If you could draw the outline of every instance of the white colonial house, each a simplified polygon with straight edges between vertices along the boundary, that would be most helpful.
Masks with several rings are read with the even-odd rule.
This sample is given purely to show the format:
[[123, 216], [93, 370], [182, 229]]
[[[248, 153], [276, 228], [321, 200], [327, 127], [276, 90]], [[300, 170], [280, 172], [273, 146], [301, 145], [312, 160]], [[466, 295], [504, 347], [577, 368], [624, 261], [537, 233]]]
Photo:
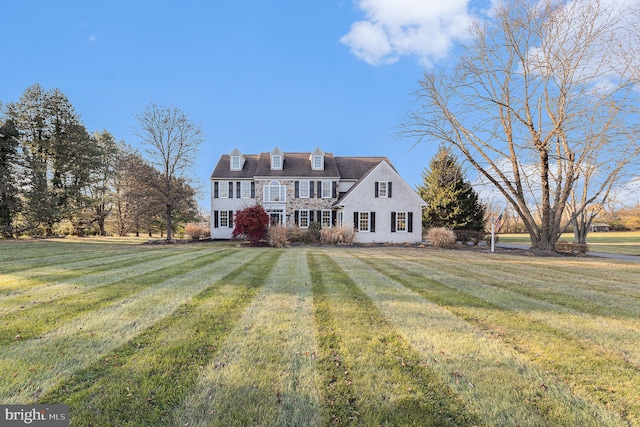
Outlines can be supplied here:
[[422, 209], [427, 205], [398, 173], [386, 157], [337, 157], [318, 148], [312, 152], [303, 153], [283, 152], [277, 147], [271, 151], [258, 154], [243, 154], [236, 148], [227, 155], [222, 155], [211, 176], [211, 237], [215, 239], [228, 239], [232, 237], [234, 215], [238, 211], [257, 204], [261, 205], [270, 216], [272, 224], [293, 225], [306, 229], [313, 222], [318, 222], [323, 227], [353, 225], [357, 232], [355, 242], [362, 243], [384, 242], [401, 243], [413, 243], [422, 241]]

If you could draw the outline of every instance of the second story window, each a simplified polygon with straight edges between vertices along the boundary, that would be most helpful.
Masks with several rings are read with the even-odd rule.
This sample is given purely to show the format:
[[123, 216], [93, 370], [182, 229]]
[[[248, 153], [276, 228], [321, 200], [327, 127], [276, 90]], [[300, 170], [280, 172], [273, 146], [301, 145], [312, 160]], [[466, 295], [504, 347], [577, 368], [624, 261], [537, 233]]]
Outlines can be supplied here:
[[387, 182], [379, 182], [378, 185], [378, 189], [379, 189], [378, 193], [378, 197], [387, 197]]
[[218, 195], [219, 198], [229, 198], [229, 186], [228, 181], [221, 181], [218, 186], [219, 190]]
[[332, 196], [332, 188], [333, 184], [332, 181], [322, 181], [322, 190], [321, 197], [324, 198], [331, 198]]
[[247, 181], [241, 181], [241, 198], [251, 198], [251, 182]]
[[280, 185], [280, 181], [272, 181], [264, 187], [264, 202], [274, 203], [277, 202], [286, 202], [286, 186]]
[[299, 183], [299, 197], [302, 198], [309, 198], [310, 196], [310, 190], [309, 181], [307, 180], [301, 180]]

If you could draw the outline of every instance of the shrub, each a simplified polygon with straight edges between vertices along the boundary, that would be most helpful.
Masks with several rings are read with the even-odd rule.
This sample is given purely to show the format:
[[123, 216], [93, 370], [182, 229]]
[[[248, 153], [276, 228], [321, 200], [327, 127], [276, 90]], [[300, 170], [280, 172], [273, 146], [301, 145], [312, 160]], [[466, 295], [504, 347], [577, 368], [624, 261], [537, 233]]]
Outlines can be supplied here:
[[433, 246], [438, 248], [443, 247], [455, 245], [456, 237], [453, 231], [447, 228], [441, 227], [430, 228], [427, 234], [427, 240], [431, 242]]
[[475, 245], [478, 245], [478, 243], [486, 238], [487, 234], [485, 231], [467, 230], [453, 230], [456, 237], [456, 240], [458, 240], [465, 244], [470, 241]]
[[235, 227], [232, 235], [235, 239], [239, 236], [244, 235], [249, 239], [252, 245], [257, 246], [262, 238], [263, 239], [267, 236], [269, 221], [269, 216], [260, 205], [254, 205], [256, 206], [246, 208], [236, 213], [235, 222]]
[[194, 240], [198, 240], [203, 237], [207, 235], [209, 230], [205, 223], [188, 223], [185, 227], [184, 232], [188, 235]]
[[320, 242], [321, 236], [321, 224], [318, 222], [311, 222], [304, 235], [303, 239], [304, 243], [311, 244], [316, 244]]
[[285, 246], [288, 242], [288, 231], [287, 227], [280, 225], [270, 226], [267, 236], [267, 243], [272, 247], [281, 248]]
[[345, 225], [340, 227], [326, 228], [321, 229], [321, 242], [329, 244], [352, 244], [355, 237], [355, 231], [352, 225]]
[[306, 230], [294, 225], [287, 228], [287, 240], [291, 243], [303, 243]]

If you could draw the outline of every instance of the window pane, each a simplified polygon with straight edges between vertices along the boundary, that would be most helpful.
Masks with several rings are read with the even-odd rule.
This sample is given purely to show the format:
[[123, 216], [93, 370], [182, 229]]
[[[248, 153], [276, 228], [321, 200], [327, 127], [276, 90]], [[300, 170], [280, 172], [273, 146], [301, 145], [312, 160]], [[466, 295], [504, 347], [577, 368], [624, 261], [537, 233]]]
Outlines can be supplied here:
[[332, 182], [330, 181], [323, 181], [322, 184], [322, 198], [331, 198], [332, 192]]
[[378, 187], [379, 185], [379, 191], [378, 196], [381, 197], [387, 197], [387, 182], [379, 182]]
[[279, 155], [275, 155], [273, 156], [272, 157], [272, 169], [280, 169], [281, 167], [281, 156]]
[[241, 181], [241, 197], [244, 198], [250, 198], [251, 194], [251, 183], [248, 181]]
[[309, 224], [309, 211], [307, 210], [300, 210], [299, 213], [299, 226], [302, 228], [308, 228]]
[[240, 157], [238, 156], [232, 156], [232, 164], [231, 168], [234, 170], [239, 170], [240, 168]]
[[228, 198], [229, 196], [228, 192], [229, 186], [228, 182], [226, 181], [221, 181], [219, 184], [219, 198]]
[[359, 230], [362, 231], [369, 231], [369, 212], [360, 212], [359, 215]]
[[219, 227], [222, 228], [228, 228], [229, 225], [228, 220], [228, 211], [220, 211], [219, 214]]
[[309, 198], [309, 191], [310, 189], [308, 180], [301, 180], [299, 186], [299, 197], [302, 198]]
[[322, 227], [325, 228], [331, 227], [331, 211], [329, 210], [323, 210], [322, 213]]
[[407, 217], [407, 213], [405, 212], [397, 212], [396, 215], [396, 229], [398, 232], [402, 232], [407, 231], [407, 225], [406, 221]]

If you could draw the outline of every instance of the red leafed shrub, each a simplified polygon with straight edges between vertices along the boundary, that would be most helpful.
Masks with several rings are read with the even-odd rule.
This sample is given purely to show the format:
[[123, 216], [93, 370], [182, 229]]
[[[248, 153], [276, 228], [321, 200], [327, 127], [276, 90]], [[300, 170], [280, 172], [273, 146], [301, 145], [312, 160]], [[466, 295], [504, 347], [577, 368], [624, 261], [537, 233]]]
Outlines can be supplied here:
[[249, 207], [237, 212], [235, 218], [235, 227], [233, 231], [233, 237], [236, 238], [242, 235], [246, 236], [248, 238], [252, 245], [257, 246], [262, 238], [263, 239], [267, 236], [269, 221], [269, 216], [260, 205], [254, 205], [256, 206]]

